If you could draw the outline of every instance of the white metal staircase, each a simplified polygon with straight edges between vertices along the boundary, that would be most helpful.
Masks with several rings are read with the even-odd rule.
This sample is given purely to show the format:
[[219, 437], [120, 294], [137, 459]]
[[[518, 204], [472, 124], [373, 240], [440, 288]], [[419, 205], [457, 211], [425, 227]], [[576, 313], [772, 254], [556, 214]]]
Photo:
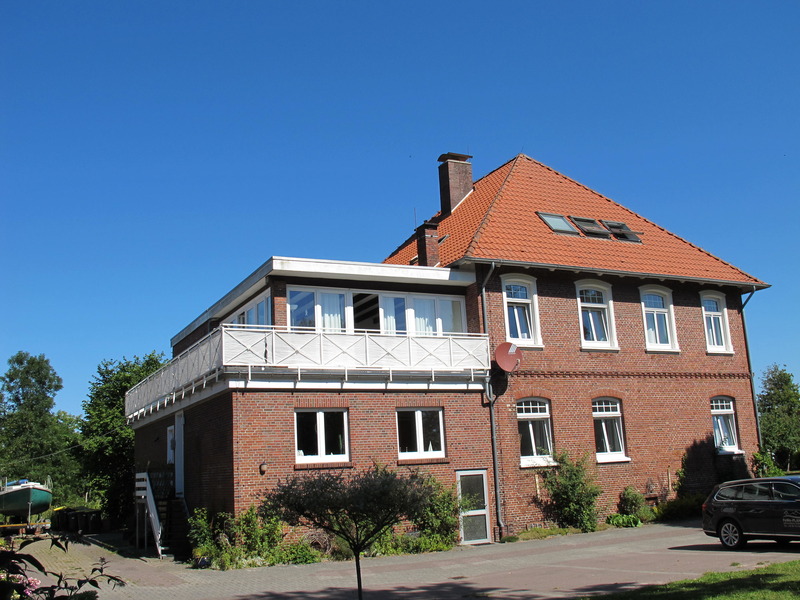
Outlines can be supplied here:
[[141, 512], [140, 506], [144, 509], [145, 518], [143, 523], [144, 531], [145, 546], [147, 546], [147, 535], [148, 523], [152, 533], [156, 548], [159, 558], [162, 558], [162, 528], [149, 476], [147, 472], [136, 473], [135, 488], [136, 510], [136, 533], [138, 542], [139, 526], [139, 516]]

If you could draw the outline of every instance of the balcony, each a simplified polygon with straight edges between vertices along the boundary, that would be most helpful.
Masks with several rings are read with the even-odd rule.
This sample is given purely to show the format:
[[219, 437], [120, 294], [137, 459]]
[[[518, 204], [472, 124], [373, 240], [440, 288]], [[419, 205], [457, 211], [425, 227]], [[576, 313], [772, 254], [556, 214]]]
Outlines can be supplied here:
[[189, 394], [223, 378], [298, 381], [306, 374], [319, 378], [377, 377], [390, 380], [397, 376], [406, 379], [460, 378], [475, 381], [486, 374], [490, 365], [488, 338], [482, 334], [455, 334], [436, 336], [393, 335], [370, 331], [351, 333], [307, 331], [274, 327], [238, 325], [223, 325], [129, 390], [126, 395], [125, 410], [129, 418]]

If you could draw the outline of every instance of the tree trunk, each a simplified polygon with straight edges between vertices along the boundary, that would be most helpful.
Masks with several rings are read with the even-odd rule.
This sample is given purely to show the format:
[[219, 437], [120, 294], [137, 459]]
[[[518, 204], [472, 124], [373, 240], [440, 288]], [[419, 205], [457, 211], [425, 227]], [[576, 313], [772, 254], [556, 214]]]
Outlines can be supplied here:
[[358, 598], [359, 600], [363, 600], [362, 582], [360, 562], [360, 552], [358, 551], [354, 553], [357, 578]]

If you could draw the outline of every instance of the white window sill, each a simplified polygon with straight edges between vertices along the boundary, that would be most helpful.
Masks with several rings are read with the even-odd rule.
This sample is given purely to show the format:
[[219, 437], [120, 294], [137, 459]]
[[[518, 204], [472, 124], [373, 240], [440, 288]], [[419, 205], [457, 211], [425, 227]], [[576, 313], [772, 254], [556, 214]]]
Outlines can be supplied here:
[[646, 352], [651, 353], [674, 354], [680, 354], [680, 348], [676, 347], [654, 347], [646, 346]]
[[558, 463], [550, 456], [538, 456], [534, 457], [521, 457], [520, 462], [520, 467], [523, 468], [557, 466]]
[[581, 345], [581, 351], [596, 352], [619, 352], [620, 348], [617, 346], [587, 346]]
[[517, 346], [517, 347], [533, 349], [543, 349], [544, 347], [542, 343], [531, 339], [518, 339], [506, 337], [506, 341]]
[[349, 455], [296, 455], [296, 464], [319, 463], [332, 463], [349, 462]]
[[735, 353], [732, 349], [711, 348], [707, 347], [707, 354], [722, 355], [734, 355]]
[[621, 453], [596, 453], [596, 459], [597, 463], [618, 463], [631, 462], [631, 458]]
[[744, 451], [738, 448], [732, 447], [720, 447], [716, 449], [717, 455], [744, 455], [745, 453]]
[[434, 459], [438, 459], [445, 458], [444, 450], [440, 452], [418, 452], [398, 453], [398, 460], [415, 460]]

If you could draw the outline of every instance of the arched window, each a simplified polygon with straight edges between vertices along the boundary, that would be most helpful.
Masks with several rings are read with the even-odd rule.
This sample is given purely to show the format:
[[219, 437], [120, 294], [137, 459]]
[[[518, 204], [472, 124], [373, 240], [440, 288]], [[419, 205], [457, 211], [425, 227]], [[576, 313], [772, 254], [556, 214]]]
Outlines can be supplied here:
[[730, 338], [725, 297], [722, 293], [706, 291], [700, 293], [701, 302], [707, 347], [707, 351], [713, 353], [729, 353], [733, 351]]
[[738, 452], [739, 450], [737, 442], [735, 413], [734, 402], [732, 398], [721, 396], [711, 398], [711, 410], [713, 425], [713, 430], [715, 446], [719, 452]]
[[580, 280], [575, 283], [576, 287], [581, 331], [581, 344], [583, 348], [588, 349], [598, 348], [605, 349], [617, 349], [613, 309], [613, 303], [610, 285], [596, 280]]
[[592, 413], [594, 421], [594, 428], [597, 462], [615, 462], [631, 460], [625, 454], [621, 404], [619, 400], [614, 398], [597, 398], [592, 401]]
[[672, 295], [670, 290], [660, 286], [651, 285], [639, 287], [645, 333], [645, 341], [647, 350], [657, 350], [674, 351], [678, 350], [673, 308]]
[[538, 315], [538, 309], [536, 285], [535, 279], [523, 276], [507, 276], [501, 278], [503, 289], [503, 296], [505, 311], [506, 337], [508, 341], [525, 346], [536, 346], [541, 345], [541, 340]]
[[552, 432], [549, 401], [542, 398], [531, 398], [517, 402], [516, 408], [518, 423], [518, 429], [520, 445], [520, 466], [524, 467], [554, 465], [552, 458], [553, 447], [552, 440]]

